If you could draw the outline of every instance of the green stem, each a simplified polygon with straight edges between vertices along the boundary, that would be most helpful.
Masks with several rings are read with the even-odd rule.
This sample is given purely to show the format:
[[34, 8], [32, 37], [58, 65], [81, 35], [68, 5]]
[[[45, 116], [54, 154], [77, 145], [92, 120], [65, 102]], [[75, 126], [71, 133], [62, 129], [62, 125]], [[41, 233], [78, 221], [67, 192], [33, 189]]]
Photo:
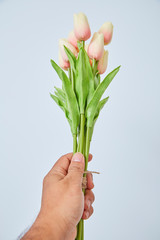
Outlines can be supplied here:
[[[89, 127], [88, 126], [86, 130], [85, 127], [85, 118], [84, 114], [81, 114], [80, 119], [81, 117], [80, 126], [80, 132], [78, 148], [78, 152], [80, 152], [84, 154], [85, 160], [85, 171], [87, 171], [88, 163], [89, 151], [90, 147], [91, 133], [91, 128]], [[81, 219], [77, 227], [77, 236], [76, 240], [84, 240], [84, 221], [85, 220]], [[83, 189], [83, 192], [85, 196], [85, 189]], [[86, 174], [83, 175], [86, 176]]]
[[81, 118], [80, 123], [80, 134], [78, 148], [78, 152], [81, 152], [83, 155], [84, 141], [84, 134], [85, 122], [85, 118], [84, 114], [81, 114], [80, 117]]
[[[91, 128], [89, 127], [87, 127], [86, 132], [85, 147], [85, 154], [84, 152], [85, 160], [85, 171], [87, 171], [88, 163], [89, 151], [90, 147], [90, 143], [91, 139], [90, 138], [91, 132]], [[84, 220], [82, 219], [81, 218], [82, 222], [82, 226], [81, 231], [82, 231], [80, 240], [84, 240]], [[83, 189], [83, 192], [85, 196], [85, 189]], [[84, 177], [86, 177], [86, 173], [85, 172]]]
[[86, 139], [85, 154], [85, 171], [87, 171], [88, 163], [89, 152], [90, 146], [90, 140], [91, 128], [89, 127], [87, 127], [86, 134]]
[[84, 49], [85, 47], [85, 41], [82, 41], [82, 45]]
[[93, 59], [92, 62], [92, 70], [94, 77], [96, 73], [97, 72], [97, 68], [98, 62], [96, 59]]
[[84, 240], [84, 220], [82, 218], [82, 238], [80, 239]]
[[77, 240], [82, 240], [82, 219], [81, 219], [78, 225], [78, 231]]
[[[78, 146], [78, 152], [82, 152], [80, 153], [84, 154], [84, 150], [85, 138], [85, 118], [84, 114], [81, 114], [80, 117], [80, 132]], [[83, 226], [83, 220], [81, 219], [77, 227], [77, 240], [82, 240]]]
[[77, 151], [77, 135], [75, 133], [73, 136], [73, 153], [74, 155]]

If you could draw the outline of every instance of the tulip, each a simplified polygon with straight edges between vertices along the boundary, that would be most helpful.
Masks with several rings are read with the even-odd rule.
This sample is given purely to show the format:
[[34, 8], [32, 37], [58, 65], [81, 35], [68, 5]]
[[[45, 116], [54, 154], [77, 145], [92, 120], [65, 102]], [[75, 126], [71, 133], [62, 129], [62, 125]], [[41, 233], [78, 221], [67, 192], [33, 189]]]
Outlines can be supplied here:
[[70, 67], [70, 63], [63, 60], [62, 56], [61, 55], [60, 50], [59, 52], [59, 65], [62, 69], [66, 70]]
[[78, 53], [76, 49], [72, 44], [67, 41], [69, 40], [64, 39], [60, 39], [59, 42], [59, 47], [61, 55], [64, 61], [66, 62], [70, 61], [68, 59], [68, 57], [65, 51], [64, 46], [64, 45], [69, 49], [70, 49], [73, 54], [77, 57]]
[[112, 38], [113, 32], [113, 24], [111, 22], [108, 22], [104, 23], [101, 27], [98, 32], [101, 33], [103, 33], [104, 37], [104, 45], [106, 45], [110, 43]]
[[89, 57], [97, 60], [101, 59], [102, 55], [103, 57], [104, 47], [104, 37], [102, 33], [97, 33], [98, 32], [94, 33], [94, 34], [88, 47], [88, 48], [87, 52]]
[[85, 41], [89, 39], [91, 35], [90, 27], [88, 21], [88, 20], [85, 14], [81, 13], [77, 14], [74, 14], [74, 31], [76, 38], [80, 41]]
[[68, 40], [70, 44], [71, 43], [76, 49], [77, 47], [77, 42], [78, 40], [75, 35], [74, 31], [71, 31], [68, 36]]
[[102, 58], [99, 60], [97, 68], [100, 74], [102, 74], [106, 71], [108, 63], [108, 51], [103, 50], [105, 51], [104, 52]]

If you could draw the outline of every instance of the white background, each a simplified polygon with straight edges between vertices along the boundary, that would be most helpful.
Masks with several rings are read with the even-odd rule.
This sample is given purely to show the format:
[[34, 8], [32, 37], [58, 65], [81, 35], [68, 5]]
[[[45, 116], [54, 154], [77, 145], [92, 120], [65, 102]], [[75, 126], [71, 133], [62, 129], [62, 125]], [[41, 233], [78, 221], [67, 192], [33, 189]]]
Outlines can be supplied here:
[[39, 210], [41, 198], [42, 179], [57, 159], [63, 154], [72, 151], [72, 140], [69, 127], [63, 113], [56, 105], [50, 97], [48, 92], [53, 92], [54, 86], [62, 85], [50, 64], [50, 57], [58, 62], [58, 39], [67, 37], [69, 32], [73, 27], [73, 14], [82, 11], [87, 15], [93, 33], [98, 30], [105, 21], [112, 21], [114, 26], [113, 42], [106, 48], [109, 52], [109, 64], [106, 74], [114, 68], [121, 64], [121, 69], [104, 96], [110, 95], [110, 99], [100, 115], [95, 128], [91, 149], [94, 157], [88, 169], [100, 171], [101, 175], [94, 175], [96, 200], [94, 204], [95, 211], [93, 216], [86, 222], [85, 233], [85, 239], [128, 240], [160, 240], [160, 115], [160, 76], [159, 69], [160, 63], [159, 59], [160, 47], [160, 0], [137, 0], [133, 1], [125, 0], [74, 1], [28, 0], [0, 0], [0, 240], [6, 240], [15, 239], [23, 230], [33, 222]]

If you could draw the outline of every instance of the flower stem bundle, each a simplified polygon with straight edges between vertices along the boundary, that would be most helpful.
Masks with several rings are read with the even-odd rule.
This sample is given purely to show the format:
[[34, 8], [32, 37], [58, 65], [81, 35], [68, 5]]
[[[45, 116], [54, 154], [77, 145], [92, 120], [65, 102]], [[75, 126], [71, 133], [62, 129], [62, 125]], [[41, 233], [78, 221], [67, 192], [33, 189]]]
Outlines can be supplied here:
[[[82, 12], [78, 14], [74, 14], [74, 31], [70, 32], [68, 39], [60, 39], [59, 44], [59, 65], [52, 60], [51, 63], [62, 82], [62, 88], [55, 88], [55, 94], [50, 94], [53, 99], [64, 112], [70, 126], [73, 139], [73, 153], [80, 152], [85, 156], [85, 171], [84, 176], [86, 175], [90, 145], [95, 123], [101, 110], [110, 97], [108, 97], [101, 99], [103, 94], [119, 70], [120, 66], [116, 68], [111, 72], [101, 81], [100, 78], [100, 74], [104, 73], [107, 67], [108, 59], [108, 51], [104, 50], [104, 45], [108, 44], [112, 39], [113, 25], [109, 22], [103, 24], [99, 31], [94, 34], [88, 47], [84, 42], [90, 38], [91, 33], [87, 18]], [[84, 240], [84, 221], [81, 219], [77, 227], [77, 235], [76, 240]], [[68, 75], [63, 71], [68, 70]], [[83, 189], [84, 195], [85, 193], [85, 189]]]

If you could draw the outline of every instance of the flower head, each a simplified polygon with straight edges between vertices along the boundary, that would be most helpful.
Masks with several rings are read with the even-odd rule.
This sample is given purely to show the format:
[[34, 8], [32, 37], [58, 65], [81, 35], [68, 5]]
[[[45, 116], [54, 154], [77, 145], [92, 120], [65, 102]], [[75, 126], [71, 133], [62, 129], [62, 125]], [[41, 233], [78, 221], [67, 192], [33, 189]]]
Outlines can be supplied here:
[[68, 36], [68, 40], [70, 44], [71, 43], [76, 49], [77, 47], [77, 42], [78, 40], [75, 35], [74, 31], [71, 31]]
[[58, 54], [59, 61], [59, 65], [62, 69], [66, 70], [70, 67], [70, 63], [63, 60], [62, 56], [61, 55], [60, 50], [59, 52], [59, 56]]
[[74, 14], [74, 31], [76, 38], [80, 41], [85, 41], [89, 39], [91, 35], [90, 27], [88, 21], [88, 20], [85, 14], [81, 13], [77, 14]]
[[73, 54], [77, 57], [78, 53], [76, 49], [72, 44], [67, 41], [69, 40], [64, 39], [60, 39], [59, 42], [59, 50], [62, 57], [65, 62], [66, 62], [70, 61], [68, 59], [68, 57], [65, 51], [64, 46], [65, 46], [69, 49], [70, 49]]
[[111, 22], [107, 22], [105, 23], [101, 26], [101, 27], [98, 32], [103, 34], [104, 36], [104, 44], [106, 45], [110, 43], [112, 39], [113, 31], [113, 24]]
[[89, 57], [93, 59], [99, 60], [102, 56], [104, 51], [104, 37], [102, 33], [97, 33], [98, 32], [94, 33], [94, 34], [88, 47], [88, 48], [87, 52]]
[[104, 50], [104, 52], [102, 58], [99, 60], [97, 68], [100, 74], [102, 74], [106, 71], [108, 63], [108, 51]]

